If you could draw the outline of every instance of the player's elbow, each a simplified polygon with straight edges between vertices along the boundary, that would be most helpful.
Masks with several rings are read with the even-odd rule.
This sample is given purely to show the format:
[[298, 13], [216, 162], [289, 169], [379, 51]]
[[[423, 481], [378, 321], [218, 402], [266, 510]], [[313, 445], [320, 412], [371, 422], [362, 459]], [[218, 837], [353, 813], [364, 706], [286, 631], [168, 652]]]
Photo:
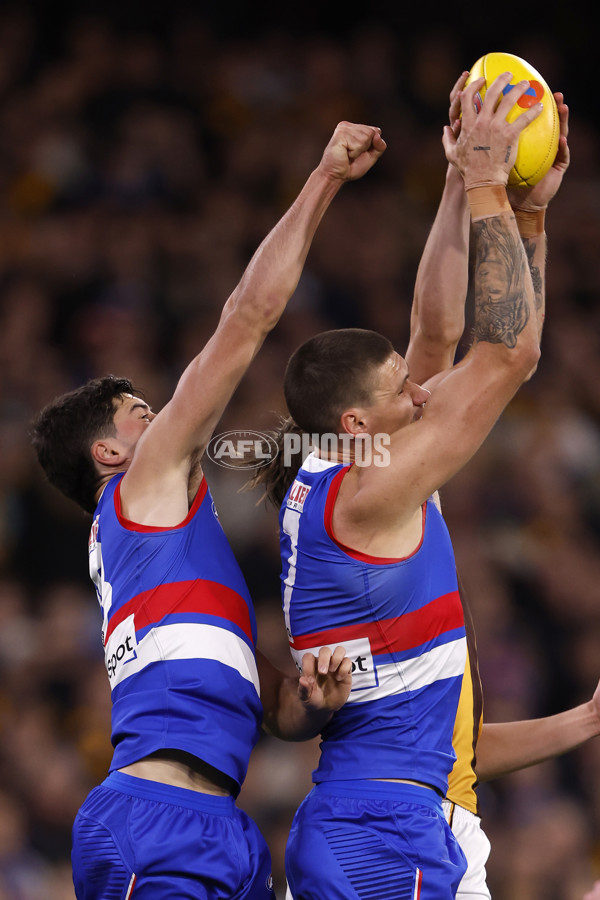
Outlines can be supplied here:
[[527, 380], [533, 373], [537, 367], [540, 357], [540, 347], [536, 337], [532, 335], [521, 335], [516, 343], [496, 345], [500, 351], [505, 366], [513, 372], [515, 378], [521, 383]]
[[519, 359], [519, 366], [522, 373], [522, 380], [525, 381], [529, 380], [537, 368], [540, 359], [541, 351], [537, 339], [526, 344], [520, 348]]
[[530, 370], [527, 375], [523, 380], [524, 383], [529, 381], [533, 376], [537, 370], [538, 366], [539, 358], [540, 354], [538, 354], [538, 359], [535, 364]]
[[434, 321], [426, 321], [422, 323], [419, 331], [422, 341], [425, 345], [439, 347], [445, 350], [455, 350], [464, 332], [465, 323], [464, 316], [458, 319], [441, 315]]
[[449, 345], [458, 343], [464, 334], [465, 324], [466, 285], [464, 291], [457, 289], [442, 302], [434, 321], [426, 320], [424, 324], [429, 331], [440, 340]]
[[493, 342], [481, 341], [476, 344], [473, 349], [476, 358], [481, 358], [485, 367], [491, 367], [503, 383], [510, 384], [515, 389], [528, 380], [538, 365], [540, 354], [539, 346], [526, 340], [520, 340], [515, 344], [507, 344], [503, 342]]
[[531, 346], [522, 346], [515, 352], [510, 352], [505, 355], [505, 360], [510, 373], [510, 377], [518, 387], [528, 381], [537, 367], [540, 356], [539, 347]]
[[275, 327], [285, 308], [286, 302], [293, 290], [282, 287], [278, 289], [272, 289], [264, 292], [256, 291], [251, 294], [245, 293], [236, 297], [232, 307], [232, 313], [244, 321], [249, 329], [265, 335]]

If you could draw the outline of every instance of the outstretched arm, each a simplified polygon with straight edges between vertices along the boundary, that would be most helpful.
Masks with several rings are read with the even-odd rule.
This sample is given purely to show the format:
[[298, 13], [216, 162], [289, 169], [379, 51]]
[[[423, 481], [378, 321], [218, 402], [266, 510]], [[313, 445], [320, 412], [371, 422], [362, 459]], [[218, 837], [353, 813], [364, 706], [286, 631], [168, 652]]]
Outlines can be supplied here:
[[186, 455], [205, 446], [235, 387], [268, 333], [276, 324], [296, 288], [318, 225], [333, 199], [345, 182], [358, 179], [370, 169], [386, 149], [378, 128], [342, 122], [337, 127], [318, 166], [311, 174], [295, 202], [262, 243], [252, 258], [239, 283], [225, 305], [216, 333], [184, 373], [170, 405], [177, 409], [169, 412], [170, 424], [176, 431], [169, 430], [170, 443], [176, 446], [174, 453]]
[[[410, 340], [406, 355], [411, 381], [421, 385], [438, 373], [450, 368], [454, 362], [456, 348], [464, 330], [465, 322], [464, 308], [468, 284], [469, 210], [462, 177], [454, 165], [448, 164], [442, 197], [418, 267], [412, 306]], [[456, 137], [460, 130], [460, 94], [469, 73], [463, 72], [450, 93], [449, 121]]]
[[567, 711], [551, 716], [534, 720], [504, 723], [484, 724], [476, 748], [476, 773], [480, 782], [491, 780], [500, 776], [534, 765], [563, 754], [575, 748], [591, 738], [600, 735], [600, 683], [591, 700]]
[[305, 653], [302, 662], [302, 672], [299, 678], [289, 677], [274, 667], [261, 653], [257, 651], [257, 663], [261, 688], [261, 699], [264, 710], [263, 726], [267, 732], [284, 740], [296, 741], [309, 739], [319, 734], [331, 718], [334, 712], [343, 706], [349, 695], [352, 681], [351, 670], [352, 664], [343, 647], [338, 647], [332, 652], [327, 646], [320, 649], [318, 660], [312, 653]]
[[[411, 337], [406, 356], [411, 379], [422, 385], [436, 374], [452, 367], [456, 348], [464, 330], [464, 305], [468, 282], [469, 210], [462, 179], [455, 166], [449, 165], [441, 201], [419, 265], [411, 314]], [[560, 123], [559, 147], [553, 166], [542, 180], [530, 188], [517, 187], [506, 190], [514, 213], [527, 257], [534, 290], [536, 315], [540, 339], [545, 315], [545, 274], [546, 254], [545, 211], [559, 188], [570, 161], [568, 142], [568, 109], [561, 92], [553, 94], [557, 103]], [[461, 93], [468, 73], [463, 73], [454, 86], [450, 95], [449, 124], [457, 138], [460, 131], [459, 107]]]
[[268, 333], [275, 325], [296, 288], [315, 232], [325, 212], [342, 185], [365, 174], [387, 148], [378, 128], [342, 122], [337, 127], [317, 167], [311, 174], [295, 202], [258, 248], [237, 286], [225, 304], [217, 329], [204, 348], [186, 368], [169, 403], [160, 411], [138, 442], [133, 460], [123, 481], [121, 493], [124, 515], [140, 524], [161, 526], [179, 523], [187, 513], [187, 491], [190, 468], [199, 460], [232, 394]]

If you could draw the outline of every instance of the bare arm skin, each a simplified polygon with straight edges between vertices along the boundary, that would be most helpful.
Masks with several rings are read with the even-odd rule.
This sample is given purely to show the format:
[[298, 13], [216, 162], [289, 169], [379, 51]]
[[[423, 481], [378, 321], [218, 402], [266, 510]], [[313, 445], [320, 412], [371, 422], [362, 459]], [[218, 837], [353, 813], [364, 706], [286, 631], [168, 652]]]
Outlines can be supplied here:
[[484, 724], [477, 746], [476, 772], [480, 783], [534, 765], [572, 750], [591, 738], [600, 735], [600, 684], [590, 701], [561, 713], [540, 719], [505, 723]]
[[[464, 330], [464, 303], [467, 291], [470, 216], [462, 179], [455, 166], [449, 165], [441, 201], [419, 265], [411, 314], [411, 337], [406, 356], [411, 380], [421, 385], [452, 366], [456, 348]], [[562, 93], [555, 92], [560, 122], [560, 140], [555, 163], [540, 183], [530, 188], [512, 188], [507, 190], [509, 201], [514, 212], [527, 257], [535, 296], [535, 311], [541, 340], [545, 309], [546, 234], [544, 228], [544, 213], [559, 188], [570, 161], [568, 142], [568, 109]], [[461, 93], [468, 73], [462, 73], [450, 93], [449, 123], [457, 137], [460, 132], [459, 110]]]
[[[448, 164], [442, 197], [418, 267], [411, 313], [411, 334], [406, 356], [411, 381], [421, 385], [437, 374], [453, 366], [457, 345], [464, 332], [465, 322], [464, 306], [467, 294], [470, 215], [462, 176], [454, 165]], [[460, 92], [469, 73], [463, 72], [450, 93], [449, 121], [456, 135], [460, 132]]]
[[273, 666], [261, 653], [257, 651], [257, 663], [261, 688], [261, 698], [264, 709], [263, 727], [267, 732], [284, 740], [297, 741], [315, 737], [330, 720], [334, 712], [344, 704], [351, 690], [351, 660], [347, 658], [343, 647], [337, 647], [332, 653], [330, 648], [322, 647], [318, 659], [311, 653], [305, 653], [302, 662], [302, 675], [298, 678], [288, 677]]
[[449, 165], [439, 207], [419, 264], [411, 313], [411, 334], [406, 356], [411, 381], [422, 385], [437, 373], [447, 370], [453, 365], [457, 346], [464, 332], [465, 322], [464, 308], [468, 284], [468, 259], [470, 215], [462, 177], [455, 167]]

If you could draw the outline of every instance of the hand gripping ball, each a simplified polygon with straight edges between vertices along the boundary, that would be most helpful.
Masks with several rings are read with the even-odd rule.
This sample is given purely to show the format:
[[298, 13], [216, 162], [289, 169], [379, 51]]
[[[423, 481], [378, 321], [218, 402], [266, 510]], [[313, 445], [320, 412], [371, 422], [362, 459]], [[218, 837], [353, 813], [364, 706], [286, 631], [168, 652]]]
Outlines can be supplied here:
[[490, 52], [480, 58], [471, 69], [466, 84], [480, 77], [485, 77], [485, 83], [475, 95], [475, 103], [478, 112], [481, 107], [487, 86], [504, 72], [511, 72], [513, 76], [509, 85], [504, 90], [505, 94], [517, 83], [524, 80], [529, 81], [529, 87], [522, 97], [516, 102], [507, 117], [507, 121], [513, 121], [525, 110], [539, 101], [543, 102], [543, 109], [539, 116], [521, 132], [515, 164], [509, 175], [508, 185], [512, 187], [522, 186], [526, 187], [534, 185], [544, 177], [553, 164], [558, 148], [560, 129], [558, 112], [556, 102], [548, 85], [536, 69], [520, 57], [504, 52]]

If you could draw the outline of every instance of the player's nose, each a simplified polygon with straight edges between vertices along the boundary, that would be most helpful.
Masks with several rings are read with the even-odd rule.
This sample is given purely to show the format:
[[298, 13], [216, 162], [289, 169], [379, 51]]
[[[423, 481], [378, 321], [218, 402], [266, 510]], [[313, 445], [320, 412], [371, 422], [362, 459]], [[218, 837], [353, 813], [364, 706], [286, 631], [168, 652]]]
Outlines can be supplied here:
[[417, 384], [411, 384], [412, 391], [411, 389], [412, 400], [414, 405], [419, 407], [424, 405], [429, 398], [431, 394], [428, 390], [424, 388]]

